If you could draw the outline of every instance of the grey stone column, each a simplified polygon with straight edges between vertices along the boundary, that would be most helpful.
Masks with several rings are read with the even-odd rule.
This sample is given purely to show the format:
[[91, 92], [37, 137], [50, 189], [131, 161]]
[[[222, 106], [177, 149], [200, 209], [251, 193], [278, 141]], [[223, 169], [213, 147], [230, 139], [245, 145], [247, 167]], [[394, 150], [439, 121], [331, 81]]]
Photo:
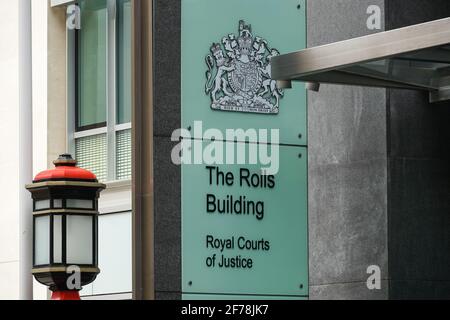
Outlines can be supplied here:
[[[310, 167], [310, 270], [312, 299], [409, 299], [450, 298], [450, 158], [450, 103], [430, 106], [427, 93], [405, 90], [383, 90], [330, 85], [322, 87], [320, 93], [309, 93]], [[308, 46], [314, 46], [372, 33], [365, 25], [366, 10], [369, 5], [379, 5], [382, 9], [387, 30], [438, 19], [450, 16], [450, 5], [449, 1], [404, 0], [369, 1], [349, 0], [310, 0], [308, 4]], [[366, 267], [372, 264], [380, 266], [382, 271], [382, 289], [370, 291], [366, 286]]]
[[[309, 146], [309, 201], [310, 263], [310, 299], [388, 299], [388, 242], [387, 185], [386, 90], [346, 86], [322, 85], [319, 93], [309, 92], [308, 104]], [[383, 31], [384, 26], [379, 30], [369, 30], [366, 23], [368, 18], [367, 9], [370, 5], [378, 5], [382, 12], [382, 21], [384, 14], [384, 0], [311, 0], [307, 2], [308, 34], [308, 47], [316, 46]], [[368, 277], [367, 266], [376, 265], [381, 268], [382, 290], [368, 290], [366, 283]]]

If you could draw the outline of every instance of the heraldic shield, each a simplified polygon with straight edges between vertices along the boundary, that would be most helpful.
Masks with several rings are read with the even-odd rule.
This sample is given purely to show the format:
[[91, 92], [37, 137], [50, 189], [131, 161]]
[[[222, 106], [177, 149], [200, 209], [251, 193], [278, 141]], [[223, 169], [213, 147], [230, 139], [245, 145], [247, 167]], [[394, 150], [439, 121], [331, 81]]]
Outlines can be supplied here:
[[266, 40], [257, 36], [253, 37], [251, 25], [246, 25], [242, 19], [239, 23], [239, 35], [231, 34], [222, 38], [221, 43], [213, 43], [210, 49], [211, 53], [205, 57], [208, 69], [206, 73], [207, 82], [204, 90], [211, 98], [211, 108], [215, 110], [270, 114], [278, 114], [280, 101], [284, 94], [271, 77], [271, 58], [280, 54], [278, 50], [270, 47]]

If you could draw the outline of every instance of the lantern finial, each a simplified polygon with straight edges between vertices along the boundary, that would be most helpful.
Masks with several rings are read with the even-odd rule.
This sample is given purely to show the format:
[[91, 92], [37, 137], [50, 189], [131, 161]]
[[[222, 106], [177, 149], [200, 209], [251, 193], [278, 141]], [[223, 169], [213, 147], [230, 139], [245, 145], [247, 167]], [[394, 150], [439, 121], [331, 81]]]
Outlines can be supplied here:
[[75, 159], [73, 159], [71, 154], [61, 154], [58, 159], [54, 161], [53, 162], [56, 167], [61, 166], [76, 166], [77, 162]]

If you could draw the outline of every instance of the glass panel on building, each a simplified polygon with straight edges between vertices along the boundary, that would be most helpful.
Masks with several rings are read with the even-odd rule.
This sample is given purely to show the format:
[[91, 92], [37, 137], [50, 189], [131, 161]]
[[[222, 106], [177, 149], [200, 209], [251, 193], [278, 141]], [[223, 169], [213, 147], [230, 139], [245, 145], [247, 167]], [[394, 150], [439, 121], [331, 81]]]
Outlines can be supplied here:
[[131, 0], [118, 0], [117, 3], [118, 18], [117, 23], [117, 83], [118, 89], [117, 96], [118, 100], [117, 107], [117, 123], [122, 124], [131, 122], [131, 73], [132, 68], [131, 65], [131, 25], [132, 27], [131, 18]]
[[78, 59], [78, 74], [77, 111], [76, 113], [77, 121], [76, 125], [77, 131], [105, 126], [107, 117], [107, 84], [108, 74], [107, 70], [108, 56], [107, 48], [108, 30], [108, 13], [106, 0], [80, 0], [82, 28], [78, 33], [77, 49]]
[[116, 157], [116, 175], [118, 180], [130, 180], [132, 175], [131, 168], [131, 157], [132, 159], [131, 151], [132, 153], [131, 144], [131, 130], [123, 130], [117, 132], [116, 139], [116, 144], [117, 144], [116, 148], [117, 152]]
[[75, 145], [76, 153], [76, 158], [80, 167], [88, 170], [94, 173], [99, 181], [107, 181], [107, 134], [101, 134], [99, 135], [89, 136], [87, 137], [76, 139]]
[[118, 213], [110, 215], [101, 215], [99, 218], [99, 236], [98, 240], [99, 252], [99, 266], [101, 272], [93, 285], [93, 294], [117, 293], [128, 292], [132, 292], [132, 236], [131, 232], [132, 228], [132, 215], [130, 211], [125, 213]]

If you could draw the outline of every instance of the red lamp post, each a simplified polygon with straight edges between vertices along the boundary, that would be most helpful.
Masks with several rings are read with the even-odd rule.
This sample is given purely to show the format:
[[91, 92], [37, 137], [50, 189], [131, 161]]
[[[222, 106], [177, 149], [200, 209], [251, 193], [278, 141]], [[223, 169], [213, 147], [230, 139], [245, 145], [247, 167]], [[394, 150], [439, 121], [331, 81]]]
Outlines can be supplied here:
[[31, 192], [33, 200], [33, 268], [32, 272], [37, 281], [49, 287], [52, 292], [52, 300], [80, 300], [79, 291], [84, 286], [94, 281], [100, 272], [98, 265], [98, 198], [105, 185], [99, 183], [95, 175], [89, 171], [76, 167], [76, 160], [66, 154], [61, 156], [54, 163], [56, 168], [42, 172], [35, 177], [32, 184], [25, 186]]

